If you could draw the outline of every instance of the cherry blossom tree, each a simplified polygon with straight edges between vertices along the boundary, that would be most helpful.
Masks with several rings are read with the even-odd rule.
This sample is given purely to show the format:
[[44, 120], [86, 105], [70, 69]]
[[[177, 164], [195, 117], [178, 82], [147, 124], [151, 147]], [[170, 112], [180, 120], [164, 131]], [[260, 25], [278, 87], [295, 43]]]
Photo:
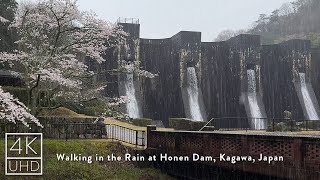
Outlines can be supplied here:
[[1, 16], [0, 17], [0, 23], [6, 23], [11, 22], [5, 18]]
[[[37, 107], [37, 99], [39, 90], [45, 90], [51, 94], [48, 96], [52, 98], [62, 96], [70, 100], [81, 99], [91, 99], [95, 97], [104, 85], [97, 84], [95, 88], [89, 80], [94, 76], [94, 72], [90, 72], [84, 62], [84, 58], [89, 58], [99, 63], [105, 62], [103, 56], [107, 49], [116, 45], [127, 35], [116, 25], [100, 19], [92, 12], [83, 12], [79, 10], [74, 0], [47, 0], [36, 3], [29, 2], [25, 4], [20, 4], [13, 22], [9, 27], [16, 29], [20, 38], [17, 42], [19, 49], [13, 53], [4, 52], [0, 54], [0, 63], [5, 62], [13, 65], [19, 64], [24, 67], [20, 72], [29, 90], [29, 105], [32, 110]], [[85, 87], [90, 85], [90, 89]]]
[[[14, 20], [9, 27], [17, 31], [20, 39], [16, 42], [19, 49], [13, 52], [6, 52], [0, 53], [0, 63], [5, 63], [15, 67], [23, 67], [18, 70], [29, 91], [29, 100], [28, 105], [33, 114], [37, 114], [42, 100], [49, 101], [49, 108], [53, 99], [55, 107], [65, 104], [73, 103], [81, 106], [85, 102], [97, 99], [104, 101], [107, 107], [113, 110], [121, 104], [128, 103], [128, 97], [111, 98], [102, 96], [101, 92], [106, 86], [107, 82], [93, 83], [92, 79], [98, 72], [89, 71], [85, 61], [87, 58], [99, 64], [107, 60], [104, 55], [107, 49], [118, 47], [124, 41], [127, 34], [121, 30], [119, 26], [100, 19], [92, 12], [84, 12], [79, 10], [75, 0], [43, 0], [36, 3], [30, 2], [19, 4]], [[124, 63], [116, 70], [120, 73], [133, 73], [150, 78], [157, 76], [140, 68], [140, 61], [136, 61], [131, 64]], [[9, 23], [5, 19], [1, 19], [5, 23]], [[45, 91], [45, 98], [41, 95]]]
[[122, 60], [120, 64], [119, 71], [123, 73], [135, 74], [135, 75], [148, 78], [154, 78], [158, 76], [158, 74], [155, 74], [140, 68], [142, 67], [140, 66], [141, 62], [142, 61], [136, 61], [130, 62], [130, 61], [128, 62], [124, 60]]
[[9, 93], [4, 92], [0, 86], [0, 119], [8, 120], [10, 122], [17, 123], [17, 121], [23, 124], [28, 127], [29, 127], [28, 121], [34, 122], [36, 125], [43, 128], [43, 127], [40, 123], [37, 118], [36, 118], [28, 112], [28, 108], [22, 103], [17, 99], [15, 98]]

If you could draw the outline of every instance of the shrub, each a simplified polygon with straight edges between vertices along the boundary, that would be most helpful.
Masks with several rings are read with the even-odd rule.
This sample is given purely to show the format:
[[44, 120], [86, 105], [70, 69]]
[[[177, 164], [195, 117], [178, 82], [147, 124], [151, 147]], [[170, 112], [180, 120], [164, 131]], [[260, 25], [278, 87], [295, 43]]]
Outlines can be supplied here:
[[268, 126], [267, 131], [270, 132], [274, 131], [274, 132], [278, 131], [278, 132], [295, 131], [301, 131], [301, 129], [299, 125], [293, 120], [289, 120], [291, 121], [281, 122], [275, 122], [274, 125], [272, 123], [268, 124]]
[[86, 107], [79, 112], [82, 114], [83, 114], [91, 116], [98, 116], [99, 112], [97, 112], [101, 109], [100, 108], [94, 107]]
[[170, 118], [169, 121], [169, 128], [173, 128], [177, 130], [186, 130], [190, 129], [189, 121], [183, 118]]
[[320, 130], [320, 121], [312, 120], [308, 120], [310, 121], [305, 121], [301, 122], [299, 127], [303, 129], [310, 130]]
[[207, 122], [193, 122], [193, 121], [189, 124], [191, 124], [191, 130], [195, 131], [199, 131], [201, 128], [205, 126]]
[[145, 127], [148, 125], [152, 125], [152, 119], [144, 118], [135, 118], [137, 119], [133, 119], [132, 122], [133, 125]]
[[97, 116], [101, 115], [101, 114], [106, 112], [106, 103], [101, 100], [100, 100], [97, 99], [86, 102], [78, 103], [69, 102], [67, 103], [62, 103], [64, 107], [65, 107], [71, 110], [77, 112], [75, 113], [83, 114], [91, 116]]
[[208, 122], [202, 122], [192, 121], [185, 118], [170, 118], [169, 121], [169, 127], [178, 130], [183, 130], [194, 131], [198, 131]]

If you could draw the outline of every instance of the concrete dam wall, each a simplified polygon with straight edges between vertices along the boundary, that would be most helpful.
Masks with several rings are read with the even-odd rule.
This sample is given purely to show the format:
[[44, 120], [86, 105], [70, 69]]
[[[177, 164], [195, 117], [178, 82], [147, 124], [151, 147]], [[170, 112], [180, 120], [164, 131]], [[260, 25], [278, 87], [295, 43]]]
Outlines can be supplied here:
[[[107, 53], [107, 62], [95, 69], [116, 69], [121, 63], [140, 62], [140, 68], [159, 75], [152, 79], [134, 75], [130, 79], [130, 94], [135, 94], [135, 103], [140, 111], [139, 116], [163, 121], [166, 126], [169, 118], [187, 118], [197, 121], [205, 121], [215, 117], [250, 117], [254, 123], [248, 122], [244, 126], [255, 126], [254, 124], [261, 124], [255, 128], [262, 129], [266, 127], [265, 118], [283, 118], [285, 110], [291, 112], [294, 119], [310, 119], [307, 108], [311, 106], [319, 118], [319, 105], [320, 75], [319, 71], [320, 65], [320, 51], [311, 49], [310, 42], [305, 40], [292, 40], [278, 44], [261, 46], [260, 37], [255, 35], [240, 35], [223, 42], [201, 42], [201, 32], [182, 31], [170, 38], [164, 39], [146, 39], [140, 38], [140, 24], [119, 23], [128, 34], [125, 43]], [[127, 95], [124, 83], [127, 76], [116, 74], [103, 76], [99, 79], [108, 78], [111, 83], [104, 94], [111, 96]], [[305, 81], [301, 82], [300, 74], [303, 73]], [[123, 112], [129, 112], [128, 106], [123, 108]], [[306, 102], [306, 93], [310, 99]]]

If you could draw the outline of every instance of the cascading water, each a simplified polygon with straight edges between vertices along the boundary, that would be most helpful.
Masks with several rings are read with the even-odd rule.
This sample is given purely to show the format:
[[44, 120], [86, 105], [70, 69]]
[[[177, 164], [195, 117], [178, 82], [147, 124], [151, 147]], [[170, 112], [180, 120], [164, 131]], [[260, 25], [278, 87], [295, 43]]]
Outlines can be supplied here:
[[258, 118], [263, 118], [263, 116], [260, 108], [258, 104], [257, 97], [256, 88], [255, 71], [253, 70], [247, 70], [248, 84], [248, 99], [251, 117], [251, 127], [253, 127], [255, 129], [266, 129], [264, 120]]
[[129, 99], [129, 101], [126, 105], [127, 109], [127, 114], [132, 118], [140, 118], [141, 116], [141, 114], [139, 110], [138, 102], [137, 102], [135, 89], [133, 81], [133, 74], [131, 73], [126, 75], [125, 87], [125, 91], [126, 95]]
[[198, 121], [203, 121], [203, 117], [202, 116], [200, 107], [199, 102], [199, 94], [198, 83], [195, 68], [193, 67], [188, 67], [187, 70], [187, 90], [189, 101], [190, 115], [191, 113], [191, 119]]
[[299, 73], [301, 86], [301, 90], [304, 103], [308, 116], [309, 120], [319, 120], [319, 116], [318, 115], [315, 107], [312, 100], [306, 84], [306, 82], [305, 73]]

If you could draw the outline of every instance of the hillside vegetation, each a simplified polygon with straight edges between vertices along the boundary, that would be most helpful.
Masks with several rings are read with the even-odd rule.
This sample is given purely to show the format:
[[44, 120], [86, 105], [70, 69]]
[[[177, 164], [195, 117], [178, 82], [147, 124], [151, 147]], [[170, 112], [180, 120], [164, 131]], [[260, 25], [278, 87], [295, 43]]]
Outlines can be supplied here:
[[253, 34], [257, 34], [262, 36], [262, 43], [266, 44], [277, 43], [285, 40], [294, 39], [299, 39], [304, 38], [311, 40], [314, 47], [320, 47], [320, 0], [297, 0], [291, 3], [287, 3], [283, 4], [280, 8], [273, 11], [271, 15], [261, 14], [258, 20], [254, 24], [253, 28], [249, 29], [247, 33]]
[[262, 44], [273, 44], [282, 42], [287, 40], [294, 39], [306, 39], [311, 40], [313, 48], [320, 47], [320, 0], [296, 0], [292, 2], [284, 4], [269, 15], [265, 14], [260, 14], [259, 18], [253, 24], [251, 28], [247, 29], [234, 30], [228, 29], [223, 31], [218, 35], [214, 41], [224, 41], [229, 39], [240, 34], [251, 34], [260, 35], [261, 37]]

